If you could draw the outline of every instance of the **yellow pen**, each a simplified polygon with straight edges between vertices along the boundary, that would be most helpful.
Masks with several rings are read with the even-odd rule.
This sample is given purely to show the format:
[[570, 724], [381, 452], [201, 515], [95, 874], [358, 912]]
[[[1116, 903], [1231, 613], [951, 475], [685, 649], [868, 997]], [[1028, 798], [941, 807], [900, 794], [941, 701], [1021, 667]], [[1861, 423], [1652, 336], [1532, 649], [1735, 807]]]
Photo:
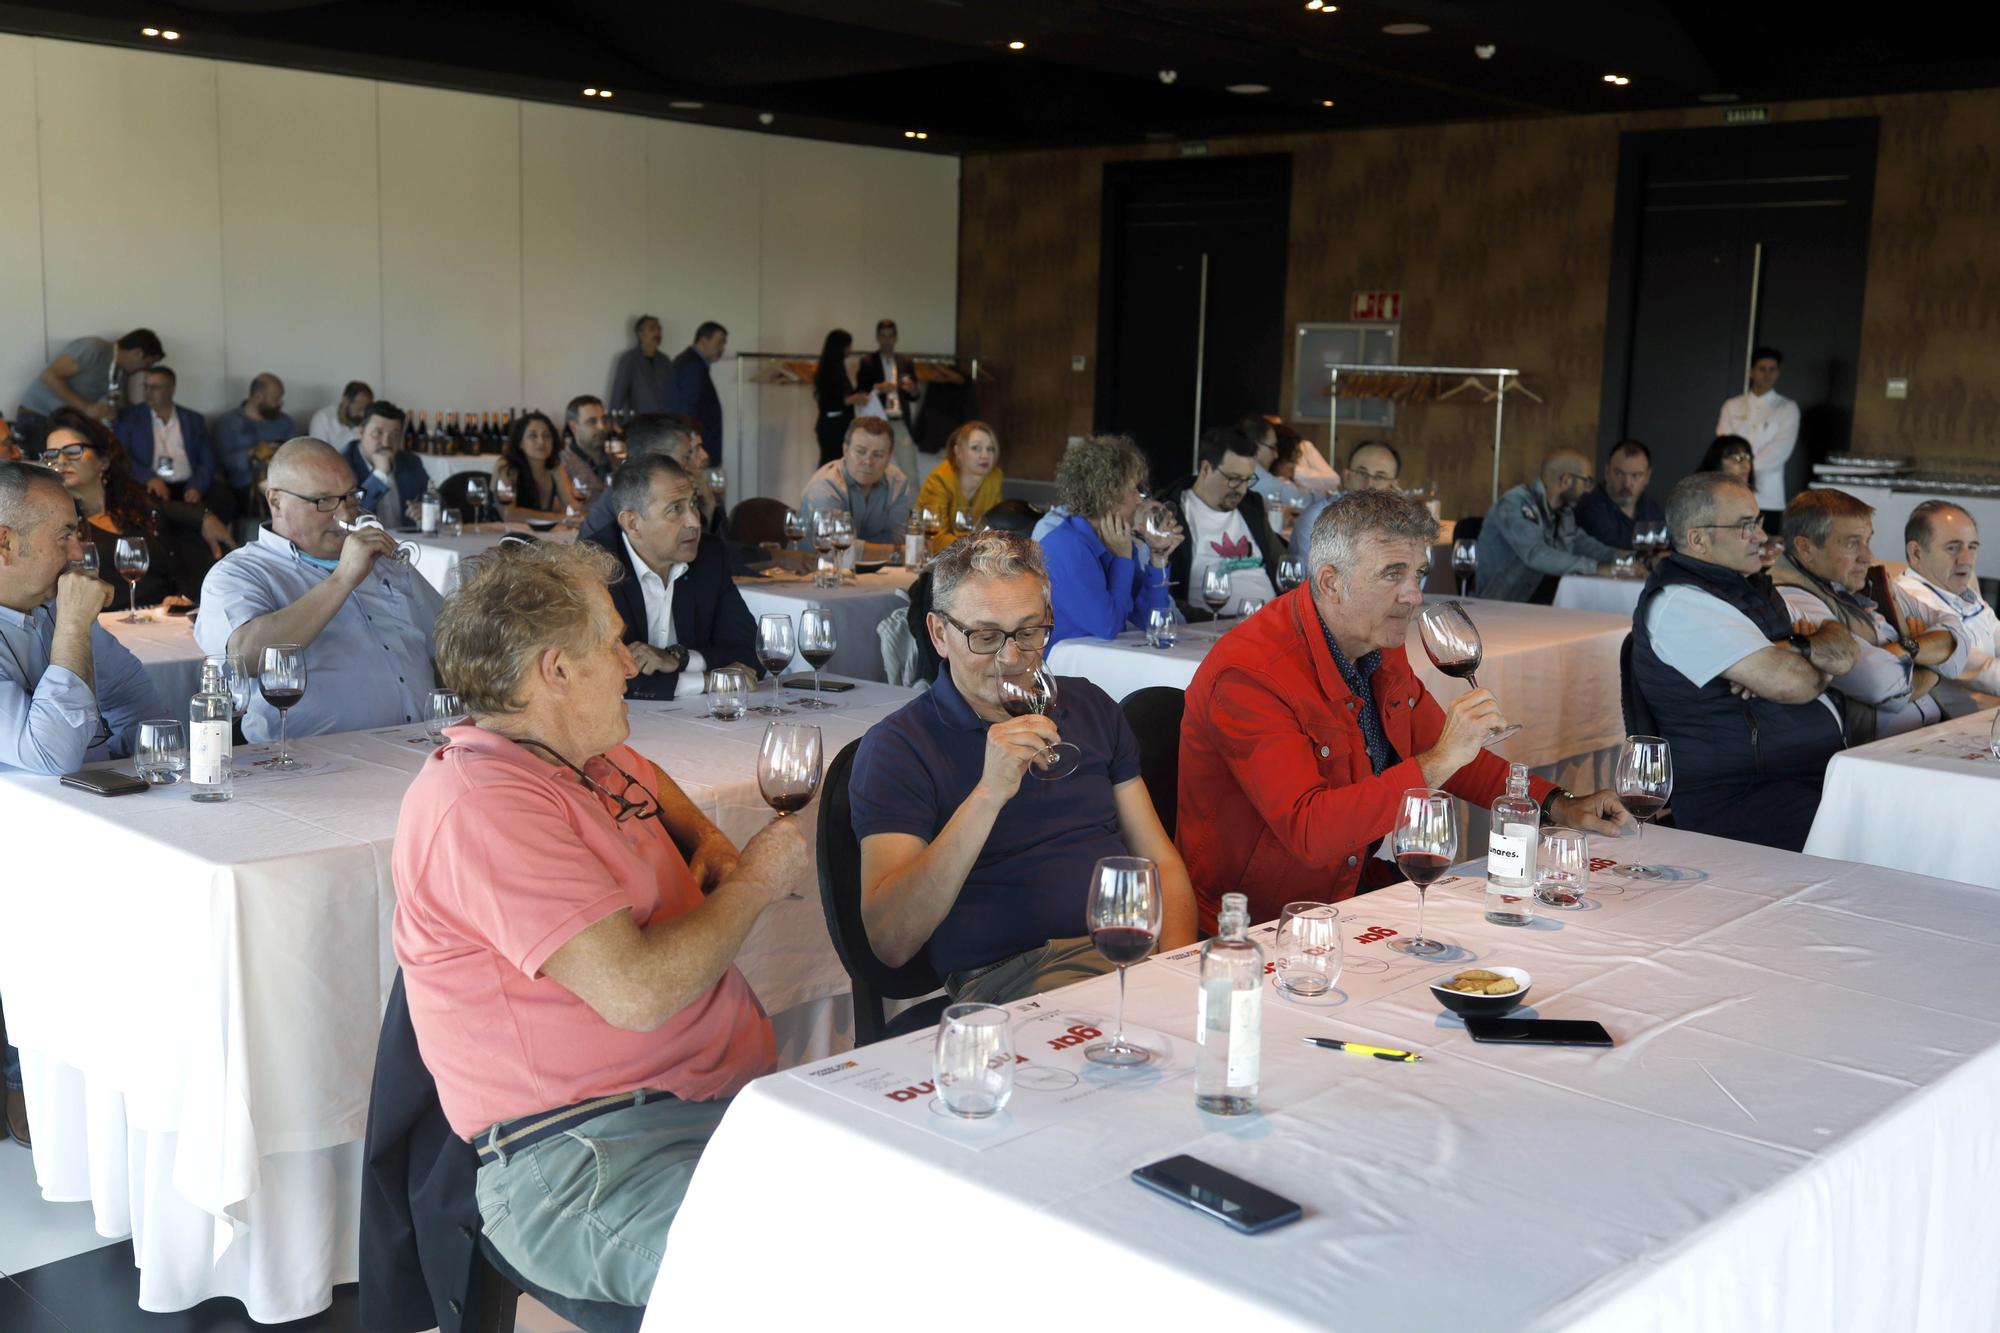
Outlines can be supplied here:
[[1368, 1056], [1394, 1062], [1409, 1062], [1420, 1061], [1424, 1058], [1421, 1054], [1322, 1037], [1305, 1037], [1304, 1042], [1326, 1049], [1338, 1050], [1357, 1055]]

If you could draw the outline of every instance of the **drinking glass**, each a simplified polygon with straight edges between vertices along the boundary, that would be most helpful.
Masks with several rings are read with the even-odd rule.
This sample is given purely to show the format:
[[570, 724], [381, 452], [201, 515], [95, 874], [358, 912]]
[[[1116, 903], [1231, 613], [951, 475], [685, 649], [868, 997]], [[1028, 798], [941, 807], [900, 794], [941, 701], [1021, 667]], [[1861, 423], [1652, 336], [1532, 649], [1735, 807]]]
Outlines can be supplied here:
[[1304, 562], [1295, 559], [1287, 558], [1280, 561], [1277, 568], [1277, 591], [1282, 594], [1289, 591], [1305, 582]]
[[1218, 562], [1205, 570], [1202, 582], [1202, 598], [1217, 620], [1224, 619], [1223, 608], [1232, 596], [1232, 581], [1229, 573]]
[[940, 514], [935, 510], [927, 506], [920, 509], [918, 515], [919, 523], [927, 540], [927, 546], [942, 530], [943, 526]]
[[1276, 938], [1275, 983], [1280, 991], [1302, 998], [1316, 998], [1328, 994], [1337, 982], [1343, 967], [1343, 941], [1339, 909], [1329, 904], [1301, 901], [1284, 905]]
[[1636, 576], [1638, 571], [1638, 563], [1643, 554], [1623, 553], [1615, 556], [1613, 563], [1613, 578], [1631, 578]]
[[1119, 999], [1117, 1023], [1112, 1040], [1088, 1045], [1083, 1053], [1091, 1062], [1120, 1067], [1142, 1065], [1154, 1059], [1153, 1051], [1126, 1041], [1123, 1030], [1126, 967], [1147, 957], [1155, 945], [1164, 914], [1157, 863], [1144, 857], [1116, 856], [1097, 860], [1087, 902], [1087, 923], [1097, 952], [1119, 969]]
[[[1422, 643], [1431, 662], [1442, 674], [1465, 680], [1470, 688], [1478, 689], [1474, 673], [1482, 660], [1483, 644], [1478, 629], [1460, 603], [1448, 601], [1423, 605], [1417, 618]], [[1520, 725], [1510, 725], [1489, 733], [1484, 744], [1490, 746], [1519, 732]]]
[[964, 1003], [951, 1005], [944, 1010], [936, 1032], [933, 1055], [933, 1080], [940, 1102], [954, 1114], [967, 1119], [981, 1119], [1001, 1111], [1012, 1093], [1015, 1059], [1010, 1016], [1004, 1007], [988, 1004]]
[[783, 533], [788, 544], [796, 545], [807, 536], [807, 525], [805, 516], [798, 511], [788, 509], [783, 524]]
[[2000, 712], [1995, 712], [1989, 735], [1989, 750], [1995, 760], [2000, 760]]
[[834, 530], [837, 525], [833, 512], [821, 510], [814, 513], [811, 518], [811, 525], [814, 548], [819, 557], [815, 577], [815, 587], [829, 587], [829, 578], [834, 575], [831, 560], [834, 544]]
[[82, 553], [79, 559], [70, 563], [68, 571], [87, 574], [94, 577], [100, 574], [100, 559], [98, 547], [92, 541], [85, 539], [82, 543]]
[[136, 583], [150, 568], [150, 555], [147, 543], [143, 537], [121, 536], [117, 540], [114, 552], [114, 565], [119, 575], [128, 582], [129, 594], [128, 614], [122, 618], [122, 623], [146, 623], [152, 619], [148, 616], [141, 616], [136, 609]]
[[[759, 663], [771, 675], [774, 698], [781, 691], [780, 674], [789, 667], [796, 653], [791, 617], [783, 613], [766, 613], [759, 616], [757, 652]], [[787, 711], [782, 707], [773, 703], [757, 705], [748, 711], [769, 716], [785, 716]]]
[[281, 749], [277, 757], [259, 763], [278, 770], [302, 769], [308, 766], [288, 755], [288, 710], [302, 699], [308, 683], [308, 672], [302, 645], [269, 645], [263, 651], [259, 666], [258, 684], [265, 702], [279, 712], [281, 727]]
[[440, 522], [442, 534], [448, 537], [460, 537], [464, 535], [465, 525], [462, 511], [455, 508], [447, 508], [442, 511]]
[[1166, 506], [1159, 502], [1147, 502], [1140, 512], [1139, 533], [1152, 543], [1167, 540], [1179, 531], [1179, 526]]
[[1149, 645], [1157, 649], [1169, 649], [1175, 646], [1177, 639], [1177, 619], [1175, 610], [1171, 607], [1154, 609], [1149, 612], [1146, 634]]
[[188, 759], [185, 733], [181, 723], [173, 718], [142, 721], [138, 730], [135, 768], [139, 776], [152, 785], [170, 785], [178, 782], [186, 771]]
[[493, 484], [493, 496], [502, 511], [501, 520], [505, 521], [504, 510], [513, 506], [517, 497], [516, 484], [511, 474], [504, 472], [496, 474]]
[[[341, 532], [350, 534], [371, 529], [387, 531], [376, 515], [364, 511], [352, 518], [335, 518], [334, 527]], [[407, 564], [413, 563], [420, 552], [420, 548], [413, 542], [397, 540], [395, 555], [397, 560]]]
[[834, 577], [836, 585], [854, 582], [854, 577], [849, 567], [848, 554], [855, 540], [855, 528], [853, 519], [847, 511], [836, 511], [832, 516], [833, 520], [831, 540], [836, 552]]
[[960, 534], [969, 533], [976, 530], [977, 526], [969, 509], [957, 509], [952, 516], [952, 531]]
[[1461, 597], [1470, 595], [1476, 570], [1476, 541], [1470, 537], [1454, 541], [1451, 554], [1452, 566], [1457, 582], [1458, 593]]
[[[1043, 663], [1036, 662], [1018, 676], [1000, 678], [1001, 705], [1010, 715], [1017, 717], [1032, 714], [1048, 715], [1054, 704], [1058, 689], [1056, 679]], [[1040, 778], [1053, 781], [1069, 776], [1079, 766], [1081, 750], [1071, 742], [1061, 741], [1040, 751], [1032, 761], [1032, 769]]]
[[791, 721], [768, 723], [760, 748], [758, 771], [759, 790], [764, 800], [782, 816], [792, 815], [810, 803], [818, 789], [823, 773], [823, 743], [820, 727]]
[[[1673, 770], [1669, 743], [1662, 738], [1636, 735], [1625, 738], [1616, 766], [1615, 789], [1621, 801], [1640, 823], [1639, 837], [1643, 838], [1643, 827], [1665, 807], [1672, 791]], [[1613, 867], [1615, 873], [1634, 879], [1649, 880], [1665, 878], [1668, 873], [1666, 867], [1634, 862]]]
[[1423, 927], [1426, 888], [1446, 873], [1458, 854], [1458, 835], [1453, 799], [1448, 792], [1425, 788], [1406, 789], [1400, 800], [1393, 844], [1397, 866], [1419, 891], [1419, 921], [1415, 936], [1393, 942], [1390, 947], [1413, 957], [1431, 957], [1445, 952], [1446, 945], [1424, 936]]
[[820, 697], [820, 672], [837, 649], [837, 635], [831, 615], [822, 608], [811, 607], [801, 613], [799, 620], [798, 648], [813, 670], [813, 698], [799, 700], [799, 706], [808, 709], [829, 709], [835, 706]]
[[710, 716], [718, 720], [729, 721], [739, 720], [745, 715], [749, 683], [747, 674], [737, 669], [725, 667], [708, 671], [705, 676], [704, 691], [708, 699]]
[[458, 693], [450, 689], [438, 688], [430, 691], [427, 702], [425, 724], [427, 734], [433, 745], [442, 745], [444, 728], [467, 721], [467, 714]]
[[1589, 872], [1587, 835], [1581, 830], [1562, 827], [1545, 827], [1539, 833], [1536, 868], [1538, 879], [1535, 894], [1538, 901], [1548, 906], [1573, 909], [1584, 906]]
[[486, 520], [489, 496], [489, 486], [486, 477], [475, 474], [468, 479], [465, 488], [465, 494], [470, 513], [470, 520], [475, 528]]
[[155, 462], [155, 473], [160, 479], [171, 482], [176, 468], [172, 458], [163, 452], [157, 458]]
[[708, 489], [719, 503], [725, 496], [728, 484], [726, 474], [721, 467], [710, 467], [704, 472], [703, 477]]
[[1252, 598], [1244, 598], [1239, 605], [1239, 618], [1247, 619], [1263, 609], [1267, 604], [1264, 599]]

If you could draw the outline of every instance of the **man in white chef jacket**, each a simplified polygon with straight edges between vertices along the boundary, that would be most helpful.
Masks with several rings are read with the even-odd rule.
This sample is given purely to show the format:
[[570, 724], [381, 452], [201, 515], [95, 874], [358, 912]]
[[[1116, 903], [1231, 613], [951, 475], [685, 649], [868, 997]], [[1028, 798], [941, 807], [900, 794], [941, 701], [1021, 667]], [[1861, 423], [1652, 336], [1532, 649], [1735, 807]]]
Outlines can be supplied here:
[[1782, 353], [1765, 345], [1753, 351], [1749, 379], [1749, 391], [1727, 400], [1722, 406], [1716, 429], [1716, 435], [1737, 435], [1752, 445], [1756, 498], [1768, 531], [1779, 528], [1786, 503], [1785, 466], [1797, 443], [1800, 415], [1796, 402], [1776, 392], [1782, 364]]

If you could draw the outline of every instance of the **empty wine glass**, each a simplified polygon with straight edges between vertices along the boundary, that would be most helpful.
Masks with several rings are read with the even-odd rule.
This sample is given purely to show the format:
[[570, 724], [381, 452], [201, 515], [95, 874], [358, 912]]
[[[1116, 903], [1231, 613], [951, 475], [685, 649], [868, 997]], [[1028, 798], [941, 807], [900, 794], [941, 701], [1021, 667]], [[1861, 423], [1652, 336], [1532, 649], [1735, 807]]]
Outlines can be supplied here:
[[[1643, 838], [1643, 826], [1662, 811], [1671, 795], [1674, 780], [1670, 744], [1663, 738], [1633, 735], [1625, 739], [1616, 766], [1615, 789], [1620, 800], [1639, 822], [1639, 838]], [[1615, 873], [1634, 879], [1651, 880], [1666, 878], [1669, 872], [1665, 867], [1635, 862], [1612, 867]]]
[[1402, 792], [1392, 844], [1398, 869], [1419, 889], [1419, 919], [1416, 935], [1394, 941], [1390, 947], [1413, 957], [1432, 957], [1445, 952], [1446, 945], [1423, 935], [1425, 896], [1428, 886], [1443, 876], [1458, 855], [1458, 834], [1453, 798], [1447, 791], [1415, 787]]
[[1581, 830], [1563, 827], [1543, 827], [1539, 834], [1536, 865], [1537, 883], [1534, 895], [1538, 901], [1552, 907], [1574, 909], [1584, 906], [1589, 870], [1587, 835]]
[[1299, 586], [1305, 582], [1305, 571], [1304, 562], [1296, 559], [1286, 558], [1280, 561], [1277, 568], [1277, 591], [1281, 594]]
[[135, 755], [135, 770], [149, 785], [170, 785], [179, 782], [187, 767], [187, 745], [182, 724], [176, 719], [145, 720], [139, 725]]
[[1460, 538], [1452, 544], [1451, 558], [1453, 571], [1456, 578], [1458, 595], [1470, 596], [1477, 565], [1476, 558], [1477, 553], [1476, 540], [1469, 538]]
[[799, 701], [799, 706], [808, 709], [829, 709], [835, 706], [820, 697], [820, 673], [837, 649], [837, 635], [832, 616], [822, 608], [812, 606], [800, 614], [798, 632], [798, 650], [813, 670], [813, 697]]
[[1318, 998], [1330, 993], [1342, 972], [1344, 943], [1339, 908], [1322, 902], [1299, 901], [1284, 905], [1275, 941], [1274, 980], [1279, 991], [1303, 998]]
[[1256, 598], [1244, 598], [1239, 604], [1238, 613], [1240, 618], [1247, 619], [1263, 609], [1267, 604], [1264, 599]]
[[68, 571], [86, 574], [96, 577], [100, 571], [100, 559], [99, 550], [93, 541], [83, 539], [80, 558], [69, 563]]
[[[1056, 678], [1043, 664], [1036, 662], [1017, 676], [1003, 676], [1000, 681], [1001, 704], [1009, 715], [1017, 717], [1032, 714], [1048, 715], [1054, 704], [1058, 689]], [[1081, 750], [1071, 742], [1063, 741], [1042, 749], [1032, 761], [1032, 768], [1040, 778], [1053, 781], [1069, 776], [1079, 766]]]
[[973, 518], [970, 510], [961, 508], [954, 511], [952, 517], [952, 532], [962, 534], [975, 531], [978, 525]]
[[758, 773], [759, 790], [764, 800], [781, 816], [792, 815], [809, 804], [818, 790], [823, 771], [823, 741], [819, 726], [794, 722], [773, 722], [768, 724], [760, 747]]
[[1209, 566], [1204, 572], [1201, 590], [1202, 599], [1217, 620], [1224, 619], [1223, 610], [1232, 595], [1232, 578], [1219, 562]]
[[152, 617], [140, 615], [136, 609], [136, 583], [150, 568], [150, 554], [146, 540], [136, 536], [121, 536], [117, 540], [114, 552], [114, 565], [119, 575], [128, 582], [129, 595], [128, 614], [120, 620], [124, 623], [147, 623]]
[[266, 704], [278, 711], [280, 717], [281, 747], [279, 755], [260, 763], [278, 770], [294, 770], [308, 766], [290, 756], [288, 745], [288, 710], [301, 700], [307, 686], [308, 674], [303, 645], [271, 645], [264, 648], [259, 666], [259, 687]]
[[933, 1081], [941, 1104], [953, 1114], [970, 1120], [996, 1115], [1010, 1099], [1016, 1062], [1009, 1012], [1002, 1006], [978, 1003], [963, 1003], [946, 1006], [937, 1027], [933, 1050]]
[[471, 523], [475, 531], [486, 520], [489, 500], [489, 484], [487, 478], [478, 474], [474, 474], [468, 478], [465, 488], [465, 493]]
[[467, 721], [467, 713], [457, 692], [449, 689], [438, 688], [430, 691], [427, 701], [425, 723], [426, 732], [433, 745], [443, 745], [443, 729]]
[[710, 467], [702, 474], [707, 487], [718, 503], [722, 501], [726, 493], [728, 483], [726, 474], [721, 467]]
[[[1423, 646], [1432, 663], [1441, 674], [1465, 680], [1469, 688], [1478, 689], [1475, 673], [1483, 657], [1483, 644], [1478, 629], [1459, 602], [1449, 602], [1424, 604], [1418, 613], [1417, 622]], [[1490, 733], [1483, 744], [1490, 746], [1519, 732], [1520, 725], [1510, 725]]]
[[1085, 1047], [1084, 1055], [1093, 1062], [1118, 1067], [1146, 1064], [1155, 1057], [1151, 1050], [1127, 1041], [1123, 1031], [1126, 968], [1152, 953], [1164, 916], [1157, 863], [1144, 857], [1116, 856], [1099, 859], [1094, 866], [1087, 904], [1087, 924], [1096, 950], [1119, 971], [1119, 1002], [1113, 1039]]
[[1175, 610], [1171, 607], [1152, 609], [1149, 613], [1146, 633], [1149, 645], [1157, 649], [1170, 649], [1176, 645], [1178, 630], [1178, 622]]
[[[363, 510], [352, 519], [341, 517], [334, 519], [334, 527], [341, 532], [350, 534], [366, 530], [388, 531], [376, 515]], [[404, 563], [413, 563], [422, 551], [414, 542], [397, 540], [394, 559]]]
[[707, 671], [704, 681], [704, 691], [709, 703], [709, 715], [717, 720], [730, 721], [740, 720], [745, 714], [750, 681], [747, 673], [731, 666]]
[[1170, 510], [1161, 502], [1148, 502], [1143, 507], [1140, 514], [1139, 529], [1141, 536], [1154, 543], [1166, 541], [1181, 530]]

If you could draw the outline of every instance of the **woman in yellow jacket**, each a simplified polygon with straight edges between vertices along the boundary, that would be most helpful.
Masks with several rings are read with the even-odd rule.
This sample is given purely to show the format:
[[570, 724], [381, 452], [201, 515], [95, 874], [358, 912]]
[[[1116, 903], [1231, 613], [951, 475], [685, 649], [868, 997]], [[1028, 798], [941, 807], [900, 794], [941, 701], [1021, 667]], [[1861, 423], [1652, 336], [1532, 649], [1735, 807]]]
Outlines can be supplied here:
[[[965, 532], [977, 529], [988, 511], [1001, 500], [1002, 473], [998, 465], [999, 445], [991, 426], [974, 419], [961, 425], [947, 440], [942, 462], [925, 478], [917, 500], [918, 511], [928, 510], [937, 517], [941, 532], [934, 545], [940, 550]], [[961, 514], [969, 523], [969, 527], [958, 522]]]

